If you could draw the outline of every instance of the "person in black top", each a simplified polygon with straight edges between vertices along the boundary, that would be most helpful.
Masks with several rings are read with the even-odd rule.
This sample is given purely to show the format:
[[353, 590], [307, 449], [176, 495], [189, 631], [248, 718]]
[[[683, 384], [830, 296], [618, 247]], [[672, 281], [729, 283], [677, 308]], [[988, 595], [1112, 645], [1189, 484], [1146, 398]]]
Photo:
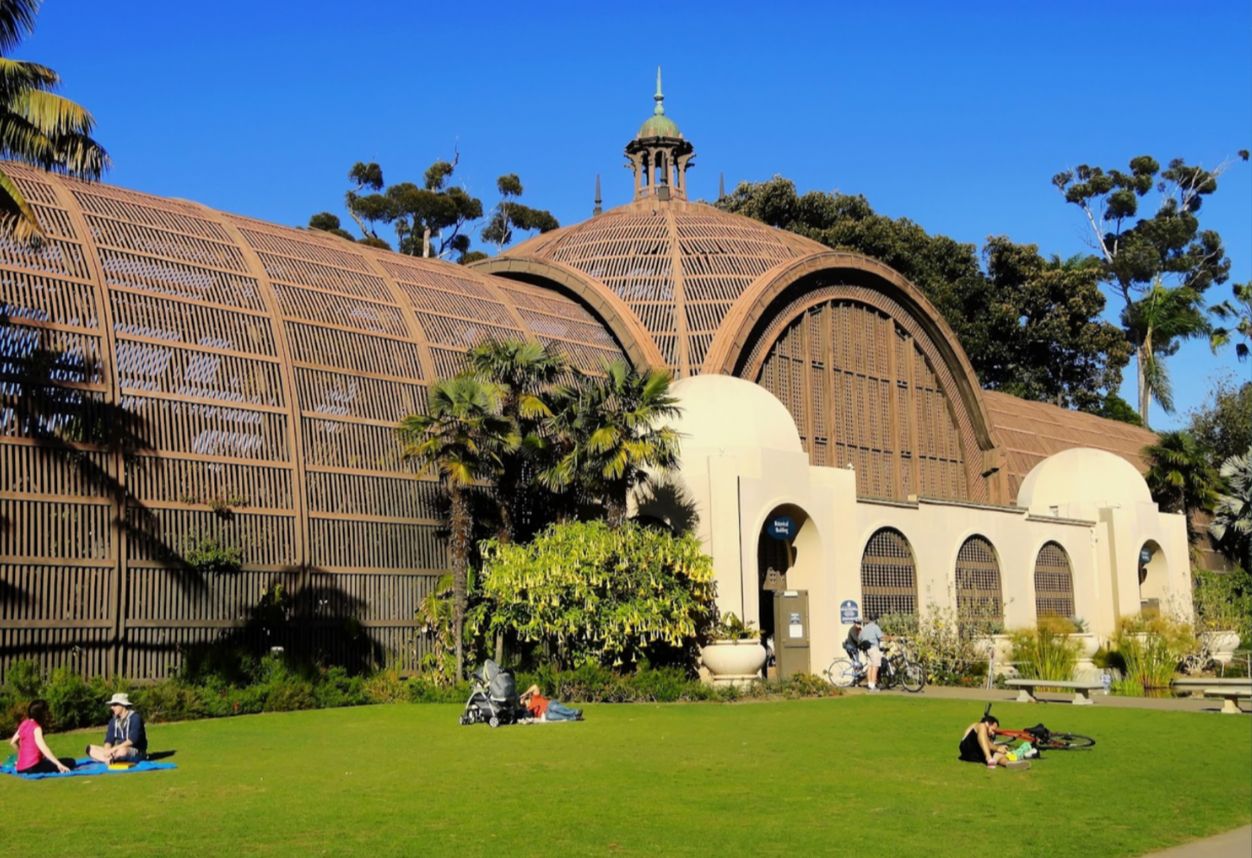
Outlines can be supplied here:
[[862, 626], [861, 618], [857, 617], [852, 621], [852, 625], [843, 643], [843, 648], [855, 665], [860, 663], [860, 634]]

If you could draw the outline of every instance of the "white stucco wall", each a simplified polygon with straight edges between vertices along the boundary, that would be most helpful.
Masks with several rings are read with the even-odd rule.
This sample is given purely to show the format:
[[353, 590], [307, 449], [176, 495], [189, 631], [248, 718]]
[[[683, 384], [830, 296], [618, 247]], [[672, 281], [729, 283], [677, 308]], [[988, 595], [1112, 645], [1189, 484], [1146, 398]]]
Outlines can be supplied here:
[[818, 674], [838, 652], [847, 628], [840, 623], [839, 604], [849, 598], [862, 605], [860, 570], [862, 553], [870, 537], [881, 527], [895, 528], [908, 539], [916, 561], [919, 609], [954, 608], [954, 571], [958, 550], [969, 536], [981, 535], [995, 548], [999, 562], [1007, 628], [1035, 625], [1034, 566], [1040, 548], [1051, 540], [1068, 554], [1073, 579], [1075, 611], [1101, 639], [1113, 633], [1120, 617], [1140, 611], [1139, 551], [1147, 541], [1159, 549], [1143, 594], [1159, 594], [1162, 609], [1190, 618], [1190, 573], [1183, 517], [1159, 513], [1137, 471], [1123, 459], [1097, 450], [1068, 450], [1044, 461], [1024, 480], [1017, 509], [922, 500], [914, 504], [858, 501], [853, 471], [810, 466], [786, 408], [766, 390], [750, 382], [729, 376], [703, 375], [674, 383], [684, 413], [676, 426], [683, 435], [678, 481], [693, 503], [698, 520], [695, 530], [713, 558], [720, 608], [752, 621], [759, 617], [758, 540], [767, 518], [783, 507], [802, 525], [793, 543], [797, 558], [786, 585], [809, 593], [811, 671]]

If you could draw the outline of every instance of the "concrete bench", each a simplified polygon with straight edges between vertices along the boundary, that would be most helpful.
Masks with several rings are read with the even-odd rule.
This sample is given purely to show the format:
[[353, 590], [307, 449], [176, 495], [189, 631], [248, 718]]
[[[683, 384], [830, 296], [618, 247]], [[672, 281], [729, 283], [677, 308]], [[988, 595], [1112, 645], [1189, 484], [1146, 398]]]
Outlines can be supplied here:
[[1228, 686], [1204, 688], [1204, 696], [1211, 698], [1224, 698], [1222, 714], [1240, 714], [1241, 710], [1237, 704], [1238, 699], [1252, 698], [1252, 686], [1246, 685], [1239, 687]]
[[1091, 691], [1103, 688], [1103, 681], [1067, 681], [1026, 678], [1016, 678], [1005, 681], [1007, 686], [1019, 689], [1019, 694], [1015, 702], [1038, 702], [1035, 692], [1036, 687], [1054, 687], [1074, 690], [1073, 705], [1091, 705], [1093, 701], [1090, 695]]
[[1171, 685], [1179, 688], [1192, 689], [1201, 689], [1211, 687], [1247, 687], [1252, 686], [1252, 678], [1244, 677], [1184, 677], [1171, 680]]

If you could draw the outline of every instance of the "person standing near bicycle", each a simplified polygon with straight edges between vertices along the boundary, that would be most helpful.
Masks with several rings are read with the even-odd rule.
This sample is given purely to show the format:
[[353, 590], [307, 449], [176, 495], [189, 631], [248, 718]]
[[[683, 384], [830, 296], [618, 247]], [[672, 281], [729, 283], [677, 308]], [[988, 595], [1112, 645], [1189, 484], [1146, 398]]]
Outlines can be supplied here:
[[868, 663], [867, 680], [868, 691], [877, 692], [877, 681], [883, 655], [881, 645], [885, 636], [875, 619], [871, 619], [861, 627], [859, 634], [859, 647], [866, 655]]
[[862, 627], [862, 621], [860, 617], [856, 617], [852, 621], [851, 627], [843, 643], [843, 648], [851, 660], [854, 666], [859, 666], [860, 662], [860, 635]]

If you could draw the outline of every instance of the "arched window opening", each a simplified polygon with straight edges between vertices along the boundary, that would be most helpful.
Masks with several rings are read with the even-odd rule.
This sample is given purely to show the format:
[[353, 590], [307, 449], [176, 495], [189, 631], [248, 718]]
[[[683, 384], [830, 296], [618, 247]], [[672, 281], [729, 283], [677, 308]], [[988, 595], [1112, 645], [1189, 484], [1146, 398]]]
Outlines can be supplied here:
[[997, 633], [1003, 631], [1003, 605], [1001, 577], [997, 556], [994, 548], [988, 540], [980, 536], [972, 536], [964, 542], [958, 553], [955, 570], [955, 582], [958, 622], [962, 629], [981, 634]]
[[875, 619], [887, 617], [890, 625], [914, 628], [916, 624], [918, 602], [915, 561], [911, 546], [903, 534], [893, 529], [885, 528], [874, 533], [866, 545], [861, 564], [862, 610], [866, 618]]
[[1072, 572], [1067, 553], [1061, 546], [1053, 542], [1048, 542], [1041, 549], [1036, 559], [1034, 577], [1036, 596], [1036, 616], [1040, 619], [1046, 616], [1052, 616], [1070, 619], [1075, 618], [1075, 611]]

